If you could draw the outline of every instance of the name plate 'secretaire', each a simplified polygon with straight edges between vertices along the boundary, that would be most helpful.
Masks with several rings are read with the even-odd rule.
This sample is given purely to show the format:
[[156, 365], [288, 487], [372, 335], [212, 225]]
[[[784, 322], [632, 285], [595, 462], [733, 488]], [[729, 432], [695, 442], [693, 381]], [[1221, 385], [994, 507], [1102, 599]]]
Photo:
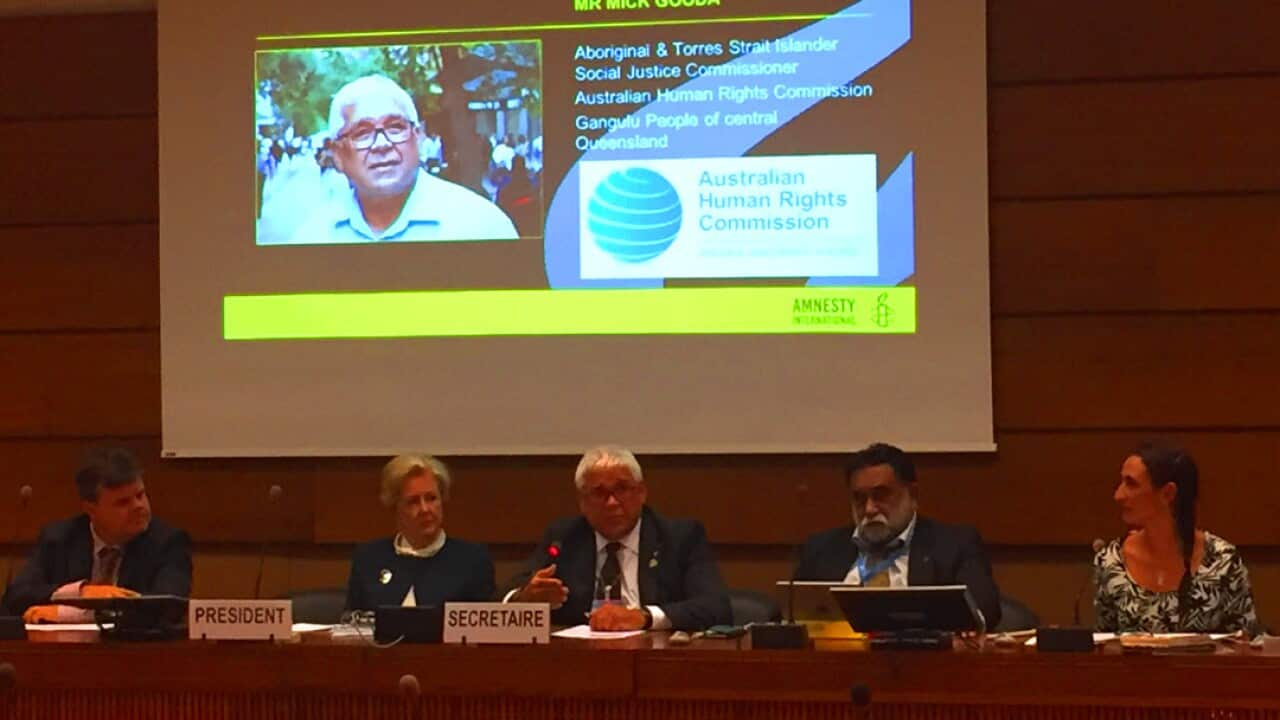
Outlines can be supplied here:
[[443, 638], [444, 643], [487, 644], [545, 644], [549, 642], [550, 632], [550, 606], [544, 603], [445, 603]]
[[196, 639], [267, 640], [290, 638], [292, 625], [292, 602], [288, 600], [205, 600], [191, 599], [188, 606], [189, 638]]

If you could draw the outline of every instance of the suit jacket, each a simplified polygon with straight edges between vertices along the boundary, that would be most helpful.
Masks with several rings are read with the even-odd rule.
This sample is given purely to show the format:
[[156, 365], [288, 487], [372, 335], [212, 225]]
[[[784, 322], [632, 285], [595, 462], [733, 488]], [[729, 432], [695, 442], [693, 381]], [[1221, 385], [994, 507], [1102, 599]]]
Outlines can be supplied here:
[[[93, 542], [88, 515], [80, 516], [47, 524], [40, 532], [32, 556], [6, 590], [2, 603], [8, 612], [21, 615], [30, 606], [48, 603], [53, 592], [64, 584], [91, 578], [93, 563]], [[147, 529], [124, 545], [118, 576], [118, 585], [145, 594], [168, 594], [186, 597], [190, 595], [192, 574], [191, 543], [189, 534], [153, 518]]]
[[[731, 624], [732, 617], [728, 596], [702, 524], [694, 520], [665, 518], [646, 506], [642, 512], [637, 573], [641, 605], [657, 605], [669, 619], [674, 629], [692, 631], [718, 624]], [[538, 547], [521, 572], [508, 583], [508, 590], [522, 587], [535, 571], [551, 563], [547, 550], [555, 541], [560, 543], [556, 575], [569, 589], [568, 601], [552, 613], [551, 622], [558, 625], [581, 625], [591, 608], [596, 576], [595, 566], [597, 555], [595, 532], [583, 516], [558, 519], [548, 527]]]
[[[918, 516], [910, 545], [908, 563], [908, 585], [913, 586], [965, 584], [986, 621], [987, 628], [994, 628], [1001, 619], [1000, 597], [980, 536], [975, 528], [965, 525], [949, 525]], [[850, 525], [811, 535], [805, 542], [795, 572], [795, 580], [842, 581], [857, 559], [858, 549], [851, 539], [855, 528]]]
[[483, 545], [468, 542], [449, 536], [439, 553], [429, 558], [396, 555], [393, 538], [385, 538], [356, 547], [349, 576], [346, 606], [348, 610], [372, 610], [385, 605], [400, 605], [412, 586], [417, 606], [438, 606], [447, 601], [483, 602], [492, 600], [494, 595], [494, 566], [487, 548]]

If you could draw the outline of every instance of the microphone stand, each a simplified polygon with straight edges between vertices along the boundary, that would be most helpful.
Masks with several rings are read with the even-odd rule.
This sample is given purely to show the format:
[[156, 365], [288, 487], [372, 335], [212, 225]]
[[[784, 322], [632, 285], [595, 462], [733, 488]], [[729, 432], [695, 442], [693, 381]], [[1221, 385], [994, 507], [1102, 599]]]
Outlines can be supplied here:
[[[1084, 581], [1075, 594], [1073, 604], [1072, 625], [1068, 627], [1049, 626], [1037, 628], [1036, 634], [1037, 640], [1036, 649], [1043, 652], [1092, 652], [1094, 648], [1092, 628], [1084, 627], [1080, 625], [1080, 603], [1092, 580], [1091, 574]], [[1095, 555], [1106, 545], [1101, 539], [1096, 539], [1090, 544]]]
[[[26, 483], [18, 489], [19, 501], [15, 511], [14, 523], [10, 546], [15, 549], [22, 532], [26, 511], [33, 493], [32, 487]], [[2, 608], [0, 612], [4, 613], [0, 618], [0, 640], [21, 640], [26, 639], [27, 635], [22, 617], [7, 614], [7, 608]], [[10, 557], [7, 562], [4, 589], [6, 595], [12, 579], [15, 557]]]
[[[795, 622], [794, 607], [795, 586], [803, 547], [803, 539], [794, 548], [792, 555], [793, 565], [787, 585], [787, 596], [786, 621], [781, 623], [753, 623], [748, 626], [752, 649], [807, 649], [810, 643], [807, 626]], [[809, 487], [803, 480], [796, 488], [798, 499], [797, 506], [802, 517]], [[804, 533], [801, 529], [794, 535], [802, 538]], [[797, 526], [802, 524], [798, 518]]]

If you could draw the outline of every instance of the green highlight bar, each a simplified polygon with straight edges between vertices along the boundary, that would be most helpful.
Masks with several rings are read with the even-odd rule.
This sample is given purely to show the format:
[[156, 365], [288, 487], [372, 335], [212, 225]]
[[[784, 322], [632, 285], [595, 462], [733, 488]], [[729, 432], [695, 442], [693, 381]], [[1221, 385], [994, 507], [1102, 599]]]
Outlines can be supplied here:
[[916, 287], [770, 287], [676, 288], [629, 290], [513, 290], [425, 291], [225, 296], [223, 303], [225, 340], [264, 340], [513, 336], [745, 334], [908, 334], [916, 332]]
[[[532, 25], [524, 25], [397, 30], [319, 33], [286, 35], [263, 35], [255, 37], [258, 42], [270, 42], [410, 37], [421, 36], [528, 32], [572, 31], [602, 29], [617, 29], [641, 27], [655, 27], [780, 22], [807, 22], [828, 19], [833, 13], [811, 13], [803, 14], [722, 18], [680, 18], [661, 20], [609, 21], [574, 23], [552, 23]], [[847, 19], [870, 17], [870, 13], [851, 13], [841, 16]]]

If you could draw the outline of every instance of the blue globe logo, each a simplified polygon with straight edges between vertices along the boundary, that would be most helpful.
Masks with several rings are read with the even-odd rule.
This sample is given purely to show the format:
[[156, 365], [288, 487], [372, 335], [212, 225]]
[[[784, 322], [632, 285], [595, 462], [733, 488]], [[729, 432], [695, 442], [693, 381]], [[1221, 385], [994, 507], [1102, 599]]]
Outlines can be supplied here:
[[683, 210], [679, 196], [671, 183], [658, 173], [641, 167], [613, 172], [596, 187], [588, 204], [588, 227], [598, 247], [619, 261], [630, 263], [641, 263], [659, 256], [673, 244], [680, 230]]

